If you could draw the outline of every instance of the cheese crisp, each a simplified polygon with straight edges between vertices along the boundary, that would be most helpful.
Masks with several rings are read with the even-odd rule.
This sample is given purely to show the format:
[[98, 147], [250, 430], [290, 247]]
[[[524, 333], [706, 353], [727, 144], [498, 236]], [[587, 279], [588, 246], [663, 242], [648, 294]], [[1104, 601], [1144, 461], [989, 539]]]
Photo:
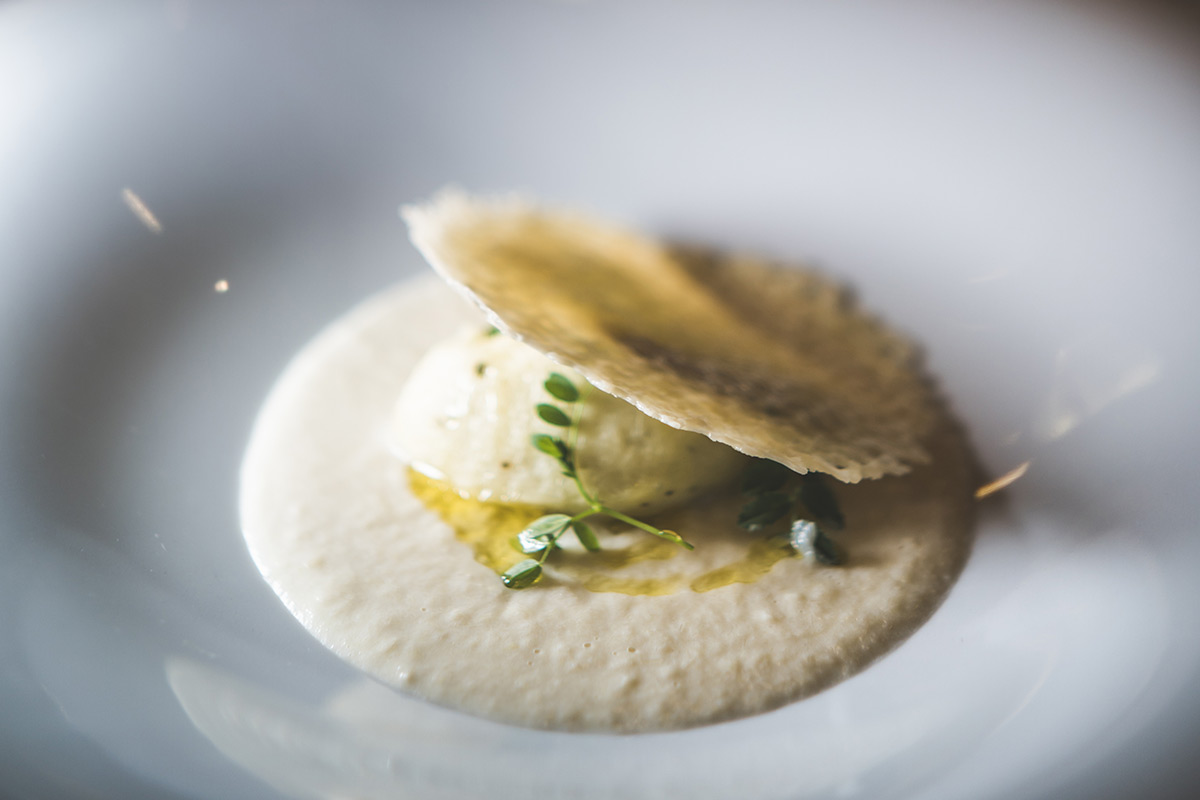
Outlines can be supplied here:
[[674, 427], [699, 432], [750, 455], [773, 459], [801, 473], [816, 469], [848, 482], [906, 472], [929, 457], [922, 443], [938, 419], [937, 405], [919, 370], [913, 347], [857, 308], [840, 287], [813, 273], [774, 266], [757, 259], [671, 249], [651, 240], [580, 217], [544, 212], [517, 199], [481, 200], [446, 191], [430, 204], [405, 209], [413, 241], [439, 273], [481, 305], [497, 327], [585, 375], [591, 383]]

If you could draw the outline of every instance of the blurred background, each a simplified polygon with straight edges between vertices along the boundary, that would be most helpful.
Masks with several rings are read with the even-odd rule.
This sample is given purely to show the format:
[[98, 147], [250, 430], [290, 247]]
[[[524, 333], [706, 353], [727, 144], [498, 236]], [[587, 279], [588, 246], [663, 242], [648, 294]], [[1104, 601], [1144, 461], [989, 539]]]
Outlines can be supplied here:
[[[1200, 13], [1192, 2], [552, 2], [33, 2], [0, 4], [0, 797], [308, 797], [643, 796], [1159, 798], [1191, 797], [1200, 780], [1192, 755], [1200, 737], [1196, 466], [1200, 271]], [[986, 512], [972, 564], [939, 616], [895, 654], [833, 692], [768, 716], [681, 734], [636, 740], [518, 732], [423, 706], [377, 688], [311, 641], [257, 574], [237, 531], [237, 470], [258, 405], [291, 355], [327, 323], [372, 293], [423, 269], [396, 212], [448, 183], [481, 192], [519, 190], [667, 235], [810, 262], [854, 284], [865, 302], [927, 345], [929, 359], [993, 475], [1030, 464], [1003, 504]], [[533, 751], [554, 756], [545, 771], [506, 783]]]

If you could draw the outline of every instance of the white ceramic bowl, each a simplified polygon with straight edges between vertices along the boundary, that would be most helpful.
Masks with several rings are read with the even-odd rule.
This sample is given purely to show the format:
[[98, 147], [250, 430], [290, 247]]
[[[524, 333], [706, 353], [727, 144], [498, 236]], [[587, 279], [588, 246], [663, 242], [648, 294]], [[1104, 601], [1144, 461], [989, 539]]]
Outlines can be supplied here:
[[[0, 791], [38, 797], [800, 797], [1011, 798], [1184, 797], [1200, 783], [1194, 747], [1200, 733], [1200, 602], [1197, 479], [1200, 317], [1200, 28], [1186, 5], [1062, 2], [654, 3], [521, 1], [450, 4], [171, 3], [13, 3], [0, 8]], [[422, 269], [395, 211], [450, 181], [475, 190], [521, 189], [666, 234], [811, 260], [855, 283], [867, 303], [919, 338], [994, 473], [1032, 461], [1004, 502], [987, 506], [968, 571], [933, 620], [891, 656], [824, 695], [764, 716], [682, 733], [628, 738], [537, 733], [486, 723], [392, 694], [325, 652], [289, 615], [251, 565], [236, 525], [236, 475], [255, 409], [290, 355], [324, 324], [373, 291]]]

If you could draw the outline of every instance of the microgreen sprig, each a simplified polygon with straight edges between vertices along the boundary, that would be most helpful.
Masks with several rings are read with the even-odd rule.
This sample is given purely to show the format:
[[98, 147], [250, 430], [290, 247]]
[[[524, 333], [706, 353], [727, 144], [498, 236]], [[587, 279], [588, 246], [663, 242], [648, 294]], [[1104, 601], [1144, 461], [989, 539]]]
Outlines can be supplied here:
[[738, 525], [749, 531], [763, 530], [788, 517], [787, 541], [790, 547], [806, 559], [825, 565], [839, 565], [844, 559], [840, 550], [826, 533], [841, 531], [844, 527], [844, 517], [832, 492], [816, 472], [798, 475], [781, 464], [765, 459], [756, 459], [747, 469], [743, 478], [742, 492], [748, 498], [738, 517]]
[[564, 429], [563, 437], [539, 432], [531, 437], [531, 444], [539, 451], [556, 459], [564, 476], [572, 480], [587, 505], [585, 510], [573, 515], [554, 513], [540, 517], [524, 529], [517, 537], [517, 545], [526, 554], [532, 556], [517, 563], [501, 576], [504, 586], [515, 589], [527, 588], [540, 579], [546, 559], [553, 550], [558, 548], [558, 540], [571, 530], [587, 551], [600, 550], [600, 543], [593, 530], [584, 520], [597, 515], [605, 516], [682, 546], [690, 550], [694, 547], [675, 532], [659, 528], [625, 514], [604, 504], [601, 499], [587, 488], [580, 476], [576, 456], [580, 422], [583, 408], [583, 393], [565, 376], [556, 372], [550, 374], [542, 387], [555, 400], [566, 404], [566, 409], [555, 403], [543, 402], [534, 406], [537, 416], [550, 425]]

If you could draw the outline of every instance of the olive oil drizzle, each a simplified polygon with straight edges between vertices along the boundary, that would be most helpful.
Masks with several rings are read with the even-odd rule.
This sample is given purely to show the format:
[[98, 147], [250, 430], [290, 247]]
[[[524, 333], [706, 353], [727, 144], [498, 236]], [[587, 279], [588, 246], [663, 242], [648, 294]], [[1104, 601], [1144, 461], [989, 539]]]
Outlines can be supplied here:
[[513, 563], [515, 552], [510, 531], [522, 529], [542, 514], [541, 510], [535, 507], [521, 505], [483, 502], [462, 497], [446, 483], [429, 477], [409, 467], [408, 483], [415, 496], [430, 510], [451, 527], [457, 539], [471, 547], [476, 561], [499, 574], [504, 572]]
[[776, 563], [793, 555], [783, 544], [768, 539], [755, 541], [748, 546], [748, 551], [745, 557], [698, 576], [690, 582], [689, 587], [698, 594], [737, 583], [754, 583], [769, 573]]
[[[585, 554], [562, 553], [555, 571], [587, 591], [643, 596], [665, 596], [688, 588], [699, 593], [738, 583], [753, 583], [765, 576], [780, 561], [790, 557], [788, 549], [770, 540], [757, 540], [746, 543], [746, 556], [692, 578], [681, 574], [650, 578], [630, 578], [607, 574], [640, 562], [676, 558], [683, 551], [670, 542], [655, 538], [640, 538], [626, 547], [605, 549]], [[470, 547], [476, 561], [498, 574], [502, 574], [521, 556], [511, 531], [522, 529], [543, 514], [543, 510], [532, 506], [486, 502], [464, 498], [447, 484], [409, 468], [408, 484], [415, 496], [453, 530], [456, 538]]]

